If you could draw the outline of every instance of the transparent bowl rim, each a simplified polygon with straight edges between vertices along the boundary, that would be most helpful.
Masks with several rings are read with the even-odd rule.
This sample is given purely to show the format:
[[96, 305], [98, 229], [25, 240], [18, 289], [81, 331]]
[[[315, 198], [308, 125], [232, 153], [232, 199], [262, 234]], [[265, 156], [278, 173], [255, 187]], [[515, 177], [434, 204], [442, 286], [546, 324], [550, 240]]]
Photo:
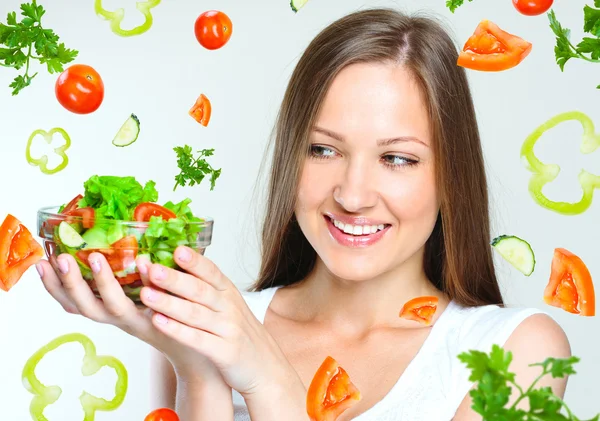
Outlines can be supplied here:
[[[63, 220], [69, 219], [69, 221], [75, 221], [80, 222], [84, 219], [80, 216], [71, 216], [58, 213], [59, 206], [46, 206], [37, 210], [38, 219], [43, 216], [49, 218]], [[129, 226], [135, 228], [141, 228], [149, 226], [149, 222], [130, 221], [122, 220], [98, 218], [92, 219], [95, 221], [110, 223], [114, 224], [118, 223], [126, 227]], [[211, 227], [215, 220], [211, 217], [197, 217], [201, 219], [201, 221], [188, 221], [185, 225], [199, 225], [205, 227]]]

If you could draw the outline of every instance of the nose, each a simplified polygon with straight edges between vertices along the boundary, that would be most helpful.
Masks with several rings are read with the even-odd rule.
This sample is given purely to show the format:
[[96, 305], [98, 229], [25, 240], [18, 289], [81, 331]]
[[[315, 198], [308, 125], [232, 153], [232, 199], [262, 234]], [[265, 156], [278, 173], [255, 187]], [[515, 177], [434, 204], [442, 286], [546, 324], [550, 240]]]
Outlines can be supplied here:
[[377, 187], [373, 180], [374, 178], [371, 173], [375, 170], [364, 163], [357, 161], [348, 165], [340, 181], [336, 186], [333, 193], [335, 201], [341, 205], [346, 211], [355, 213], [367, 208], [375, 207], [379, 196], [377, 192]]

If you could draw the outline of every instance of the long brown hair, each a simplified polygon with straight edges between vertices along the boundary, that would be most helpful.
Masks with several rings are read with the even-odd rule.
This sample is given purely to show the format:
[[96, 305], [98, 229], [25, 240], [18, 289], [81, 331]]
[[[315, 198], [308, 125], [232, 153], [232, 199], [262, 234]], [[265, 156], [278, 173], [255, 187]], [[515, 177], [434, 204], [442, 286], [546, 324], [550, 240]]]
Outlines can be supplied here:
[[313, 268], [317, 257], [315, 251], [302, 233], [294, 215], [299, 179], [309, 148], [309, 134], [328, 89], [336, 75], [347, 66], [355, 63], [374, 62], [401, 65], [411, 70], [425, 96], [432, 128], [437, 188], [440, 195], [440, 212], [434, 229], [426, 244], [424, 267], [427, 277], [443, 292], [460, 304], [470, 306], [503, 303], [495, 272], [490, 244], [490, 228], [487, 185], [479, 133], [472, 99], [464, 69], [457, 66], [457, 49], [450, 36], [440, 23], [430, 17], [405, 15], [392, 9], [378, 8], [354, 12], [330, 24], [311, 42], [300, 59], [288, 84], [274, 130], [274, 147], [262, 237], [262, 259], [258, 279], [250, 289], [256, 291], [273, 286], [294, 284], [304, 279]]

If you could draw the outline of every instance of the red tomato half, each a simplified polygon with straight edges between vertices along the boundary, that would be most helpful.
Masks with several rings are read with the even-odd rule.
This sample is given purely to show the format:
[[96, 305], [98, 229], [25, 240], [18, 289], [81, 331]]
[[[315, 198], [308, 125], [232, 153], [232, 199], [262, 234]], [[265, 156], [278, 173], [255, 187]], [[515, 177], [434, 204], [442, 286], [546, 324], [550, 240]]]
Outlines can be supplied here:
[[179, 421], [179, 417], [173, 410], [166, 408], [161, 408], [156, 410], [155, 410], [148, 414], [144, 420], [145, 421]]
[[553, 0], [513, 0], [513, 5], [521, 14], [529, 16], [535, 16], [544, 13], [549, 10], [553, 3]]
[[147, 202], [146, 203], [142, 203], [137, 206], [134, 211], [134, 220], [141, 222], [148, 222], [152, 216], [159, 216], [166, 220], [176, 217], [175, 213], [168, 209], [155, 203]]
[[232, 34], [232, 22], [226, 14], [219, 11], [211, 10], [203, 13], [196, 20], [194, 29], [196, 38], [201, 45], [207, 49], [214, 50], [221, 48], [228, 42]]
[[67, 110], [77, 114], [88, 114], [97, 110], [103, 101], [104, 97], [104, 84], [99, 74], [91, 67], [86, 65], [78, 64], [66, 69], [58, 78], [55, 87], [55, 91], [56, 97], [60, 104]]

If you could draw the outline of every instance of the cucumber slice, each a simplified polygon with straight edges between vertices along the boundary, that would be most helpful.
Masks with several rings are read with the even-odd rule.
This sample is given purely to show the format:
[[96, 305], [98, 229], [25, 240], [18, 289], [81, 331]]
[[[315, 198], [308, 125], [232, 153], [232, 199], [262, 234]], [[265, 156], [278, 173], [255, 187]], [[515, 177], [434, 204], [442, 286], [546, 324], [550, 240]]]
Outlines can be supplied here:
[[131, 114], [131, 116], [127, 119], [118, 132], [112, 142], [112, 144], [118, 147], [124, 147], [130, 145], [136, 141], [138, 137], [140, 130], [140, 122], [135, 114]]
[[290, 3], [290, 5], [292, 9], [294, 12], [298, 12], [307, 2], [309, 0], [291, 0]]
[[110, 244], [107, 238], [107, 231], [99, 226], [95, 226], [87, 230], [83, 235], [83, 239], [87, 244], [87, 248], [102, 249], [106, 249], [110, 248]]
[[70, 226], [67, 222], [64, 221], [59, 224], [58, 230], [58, 235], [62, 243], [66, 246], [70, 248], [79, 249], [85, 247], [86, 243], [82, 237], [74, 228]]
[[530, 276], [534, 271], [536, 262], [534, 253], [529, 243], [526, 241], [514, 235], [501, 235], [492, 240], [491, 244], [506, 261], [526, 276]]

